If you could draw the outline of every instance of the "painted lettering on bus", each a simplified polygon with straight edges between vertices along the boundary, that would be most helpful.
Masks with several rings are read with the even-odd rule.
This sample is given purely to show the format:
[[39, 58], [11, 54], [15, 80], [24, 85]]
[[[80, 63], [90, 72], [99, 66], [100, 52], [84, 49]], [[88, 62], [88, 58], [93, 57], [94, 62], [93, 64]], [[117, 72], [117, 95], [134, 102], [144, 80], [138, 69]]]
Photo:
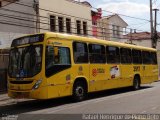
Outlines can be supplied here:
[[101, 68], [95, 68], [93, 69], [92, 70], [92, 76], [96, 77], [98, 74], [104, 74], [105, 73], [105, 69]]
[[134, 71], [135, 72], [140, 71], [140, 66], [135, 66], [133, 67]]

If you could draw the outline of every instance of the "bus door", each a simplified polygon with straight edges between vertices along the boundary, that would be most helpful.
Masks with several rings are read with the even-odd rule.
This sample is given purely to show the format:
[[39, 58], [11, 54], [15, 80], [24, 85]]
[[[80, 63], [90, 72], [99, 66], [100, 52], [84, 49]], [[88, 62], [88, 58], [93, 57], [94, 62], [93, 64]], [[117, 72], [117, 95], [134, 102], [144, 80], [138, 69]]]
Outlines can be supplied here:
[[70, 48], [71, 48], [65, 41], [61, 41], [61, 44], [60, 42], [56, 42], [52, 40], [53, 42], [53, 43], [46, 46], [45, 65], [45, 74], [47, 78], [47, 82], [49, 86], [48, 89], [48, 93], [49, 97], [53, 97], [60, 96], [68, 95], [71, 90], [69, 89], [71, 88], [67, 86], [70, 85], [72, 72], [71, 71], [71, 57]]

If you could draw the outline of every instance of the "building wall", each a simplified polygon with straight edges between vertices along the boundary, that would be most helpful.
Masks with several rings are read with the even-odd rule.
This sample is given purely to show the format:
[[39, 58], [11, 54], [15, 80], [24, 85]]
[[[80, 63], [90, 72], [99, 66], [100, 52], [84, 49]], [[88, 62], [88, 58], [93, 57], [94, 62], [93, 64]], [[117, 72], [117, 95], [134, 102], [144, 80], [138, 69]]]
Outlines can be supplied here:
[[[132, 40], [132, 42], [133, 44], [146, 47], [152, 47], [152, 43], [150, 39], [146, 39], [148, 40]], [[157, 43], [157, 45], [156, 49], [159, 50], [160, 50], [160, 38]], [[130, 43], [131, 41], [128, 40], [128, 43]]]
[[[132, 43], [136, 45], [147, 47], [151, 47], [151, 40], [132, 40]], [[128, 41], [130, 42], [129, 39]]]
[[[1, 14], [0, 21], [0, 28], [4, 28], [0, 30], [0, 48], [9, 47], [11, 42], [13, 38], [26, 34], [32, 34], [37, 32], [36, 28], [36, 22], [37, 20], [36, 13], [33, 0], [19, 0], [20, 4], [24, 4], [32, 7], [30, 7], [14, 4], [16, 3], [9, 4], [5, 2], [2, 2], [5, 6], [0, 9], [0, 16]], [[39, 14], [40, 26], [39, 24], [40, 29], [38, 32], [43, 32], [50, 31], [50, 15], [55, 15], [58, 20], [58, 16], [59, 17], [63, 17], [64, 19], [69, 18], [71, 19], [72, 28], [71, 32], [73, 33], [77, 33], [76, 23], [76, 19], [77, 20], [81, 21], [81, 32], [83, 36], [83, 22], [87, 22], [87, 32], [88, 35], [91, 35], [92, 32], [91, 9], [89, 6], [80, 4], [73, 2], [65, 0], [37, 0], [35, 1], [39, 1], [39, 5], [40, 11], [39, 9]], [[66, 32], [65, 22], [64, 20], [64, 32]], [[58, 30], [58, 21], [57, 20], [56, 26]], [[40, 10], [43, 9], [45, 10]], [[26, 13], [28, 14], [23, 14]]]
[[[101, 38], [106, 40], [110, 40], [119, 42], [123, 42], [123, 30], [126, 26], [127, 28], [127, 25], [121, 18], [116, 15], [115, 16], [108, 18], [103, 18], [99, 21], [99, 25], [100, 29], [99, 36], [103, 36]], [[115, 28], [114, 30], [113, 26], [114, 24]]]
[[[1, 42], [0, 48], [6, 46], [4, 47], [9, 47], [12, 40], [14, 38], [20, 35], [27, 34], [35, 33], [35, 21], [34, 23], [35, 16], [35, 12], [33, 7], [33, 0], [19, 0], [20, 3], [25, 4], [30, 6], [32, 7], [28, 7], [21, 5], [13, 4], [15, 3], [10, 4], [1, 2], [7, 6], [3, 6], [5, 7], [0, 8], [0, 16], [1, 14], [0, 21], [0, 28], [4, 28], [2, 29], [0, 29], [0, 44]], [[33, 14], [33, 16], [31, 15], [27, 15], [29, 14]], [[26, 13], [28, 14], [23, 14]]]
[[[50, 18], [49, 20], [50, 15], [56, 16], [56, 30], [58, 30], [58, 17], [63, 17], [64, 21], [64, 33], [66, 30], [65, 23], [66, 23], [65, 19], [70, 17], [72, 25], [71, 26], [72, 30], [71, 31], [76, 34], [77, 33], [76, 24], [76, 20], [80, 20], [81, 22], [81, 28], [82, 29], [82, 22], [87, 22], [87, 26], [90, 26], [86, 29], [88, 29], [88, 34], [91, 35], [92, 31], [92, 25], [91, 12], [91, 8], [88, 6], [65, 0], [53, 0], [55, 1], [49, 0], [39, 0], [39, 7], [51, 11], [48, 11], [40, 10], [40, 16], [43, 16], [43, 18], [41, 18], [41, 21], [43, 21], [48, 24], [45, 24], [41, 23], [39, 27], [44, 29], [39, 31], [42, 31], [40, 32], [50, 31]], [[82, 30], [81, 31], [81, 33], [84, 31]], [[50, 4], [47, 4], [48, 3]], [[45, 17], [47, 18], [44, 18]]]
[[21, 33], [5, 32], [0, 32], [0, 49], [2, 49], [9, 48], [11, 45], [12, 40], [23, 35], [26, 35]]

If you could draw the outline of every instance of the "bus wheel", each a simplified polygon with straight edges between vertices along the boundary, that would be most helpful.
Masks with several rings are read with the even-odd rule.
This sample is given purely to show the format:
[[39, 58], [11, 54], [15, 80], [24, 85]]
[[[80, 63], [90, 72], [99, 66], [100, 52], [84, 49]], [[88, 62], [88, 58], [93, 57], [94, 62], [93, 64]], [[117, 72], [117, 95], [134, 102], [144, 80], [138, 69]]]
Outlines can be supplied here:
[[85, 99], [86, 98], [87, 90], [85, 84], [82, 82], [79, 81], [75, 83], [73, 87], [73, 97], [74, 101], [79, 102]]
[[140, 89], [140, 81], [139, 77], [135, 76], [134, 78], [133, 85], [133, 89], [136, 90]]

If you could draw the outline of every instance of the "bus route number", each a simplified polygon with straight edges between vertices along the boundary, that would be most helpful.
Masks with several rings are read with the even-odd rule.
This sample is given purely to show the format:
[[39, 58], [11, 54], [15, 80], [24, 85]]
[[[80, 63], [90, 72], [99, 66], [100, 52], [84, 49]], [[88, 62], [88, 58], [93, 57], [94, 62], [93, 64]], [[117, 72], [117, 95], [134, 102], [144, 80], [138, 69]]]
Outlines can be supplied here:
[[134, 67], [134, 72], [140, 71], [140, 66], [134, 66], [133, 69]]

